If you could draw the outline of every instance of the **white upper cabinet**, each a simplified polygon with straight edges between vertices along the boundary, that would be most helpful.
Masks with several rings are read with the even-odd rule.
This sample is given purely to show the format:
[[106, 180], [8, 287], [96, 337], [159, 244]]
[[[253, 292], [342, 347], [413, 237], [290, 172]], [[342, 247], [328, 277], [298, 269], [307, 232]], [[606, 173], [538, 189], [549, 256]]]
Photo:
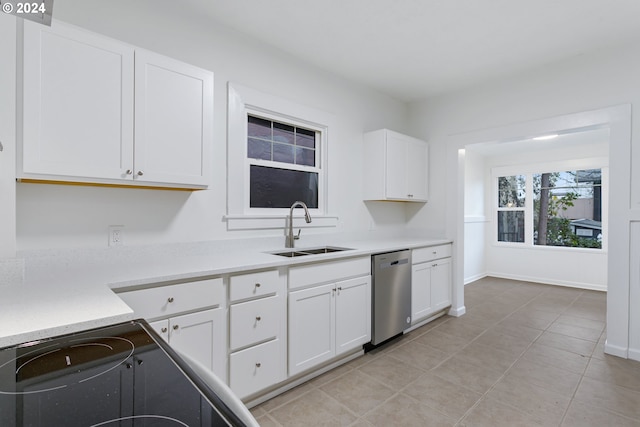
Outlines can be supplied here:
[[97, 34], [57, 22], [48, 27], [25, 21], [23, 34], [22, 99], [22, 147], [18, 161], [18, 178], [133, 185], [203, 188], [209, 184], [213, 131], [213, 73]]
[[422, 202], [426, 202], [428, 198], [428, 147], [427, 143], [418, 139], [385, 129], [366, 133], [364, 137], [364, 200], [388, 200]]
[[18, 162], [18, 174], [22, 176], [37, 175], [68, 176], [104, 179], [125, 179], [124, 171], [133, 166], [133, 80], [134, 50], [130, 46], [68, 26], [57, 24], [50, 28], [24, 20], [23, 90], [22, 163]]
[[174, 182], [197, 185], [208, 185], [208, 166], [211, 161], [211, 143], [213, 136], [213, 76], [211, 72], [147, 51], [137, 49], [135, 53], [135, 169], [134, 179], [142, 181], [167, 182]]

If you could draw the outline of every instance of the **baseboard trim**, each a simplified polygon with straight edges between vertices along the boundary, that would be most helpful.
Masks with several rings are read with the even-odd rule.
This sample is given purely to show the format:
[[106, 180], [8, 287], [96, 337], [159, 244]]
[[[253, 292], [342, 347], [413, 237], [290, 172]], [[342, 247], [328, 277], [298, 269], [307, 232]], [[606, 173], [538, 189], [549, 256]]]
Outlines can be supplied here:
[[464, 281], [464, 285], [466, 285], [475, 281], [479, 280], [483, 278], [488, 277], [488, 274], [486, 273], [481, 273], [469, 277], [465, 277]]
[[636, 349], [629, 349], [628, 352], [628, 358], [636, 361], [640, 361], [640, 350]]
[[[610, 344], [608, 341], [605, 341], [604, 349], [605, 353], [615, 356], [627, 359], [630, 358], [630, 352], [628, 348], [614, 345]], [[640, 353], [635, 355], [640, 358]], [[638, 360], [637, 358], [633, 360]]]
[[447, 314], [454, 317], [459, 317], [465, 314], [466, 312], [466, 307], [464, 306], [460, 306], [462, 307], [454, 308], [452, 307], [448, 312]]
[[607, 290], [606, 286], [596, 285], [590, 283], [574, 282], [565, 281], [534, 277], [498, 273], [494, 272], [488, 272], [485, 277], [493, 277], [513, 280], [552, 285], [590, 290], [606, 292]]

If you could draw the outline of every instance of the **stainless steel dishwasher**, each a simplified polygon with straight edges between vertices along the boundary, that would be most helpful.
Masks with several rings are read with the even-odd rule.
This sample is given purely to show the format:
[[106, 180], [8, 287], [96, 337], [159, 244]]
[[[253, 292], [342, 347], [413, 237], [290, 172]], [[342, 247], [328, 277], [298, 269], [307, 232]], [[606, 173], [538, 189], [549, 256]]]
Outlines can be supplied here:
[[411, 250], [403, 250], [394, 252], [372, 255], [373, 286], [372, 309], [372, 345], [377, 345], [401, 333], [411, 325]]

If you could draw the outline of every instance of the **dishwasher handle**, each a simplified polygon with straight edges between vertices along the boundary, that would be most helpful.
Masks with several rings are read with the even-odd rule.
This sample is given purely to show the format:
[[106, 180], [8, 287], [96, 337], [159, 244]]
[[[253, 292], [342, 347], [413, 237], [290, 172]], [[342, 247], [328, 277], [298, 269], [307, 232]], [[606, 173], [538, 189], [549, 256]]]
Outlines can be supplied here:
[[379, 264], [378, 268], [380, 269], [384, 269], [392, 267], [397, 267], [409, 263], [409, 259], [407, 258], [403, 258], [403, 259], [391, 261], [383, 262]]

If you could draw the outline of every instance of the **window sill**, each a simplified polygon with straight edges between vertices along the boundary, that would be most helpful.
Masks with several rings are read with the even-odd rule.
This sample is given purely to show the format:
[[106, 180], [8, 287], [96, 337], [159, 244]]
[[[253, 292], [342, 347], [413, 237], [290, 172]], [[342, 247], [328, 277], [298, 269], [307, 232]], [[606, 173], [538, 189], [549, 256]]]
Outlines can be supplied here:
[[[280, 229], [288, 227], [288, 216], [248, 215], [226, 215], [222, 219], [227, 222], [227, 230], [250, 230], [273, 229]], [[338, 217], [326, 215], [324, 216], [312, 216], [312, 222], [307, 224], [304, 220], [304, 216], [293, 216], [293, 228], [321, 228], [336, 227], [338, 223]]]

